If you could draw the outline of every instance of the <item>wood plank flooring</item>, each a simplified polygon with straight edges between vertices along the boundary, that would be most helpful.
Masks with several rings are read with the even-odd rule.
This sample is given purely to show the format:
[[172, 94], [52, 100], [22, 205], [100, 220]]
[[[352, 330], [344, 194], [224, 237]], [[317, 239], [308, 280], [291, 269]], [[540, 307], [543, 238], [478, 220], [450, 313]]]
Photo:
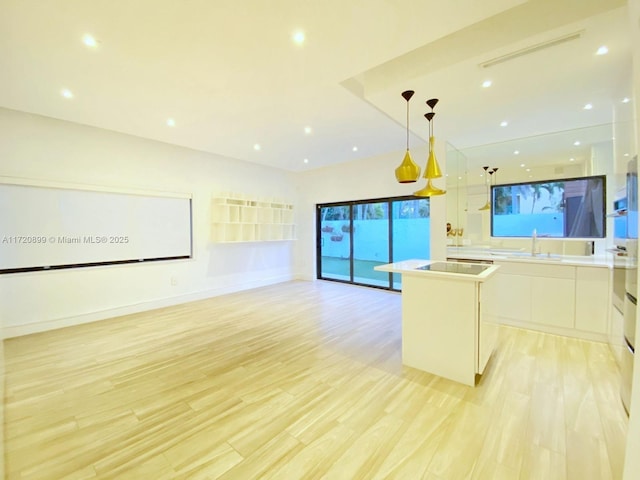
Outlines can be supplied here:
[[400, 354], [400, 295], [389, 292], [321, 281], [287, 283], [162, 309], [5, 341], [6, 375], [5, 421], [6, 475], [8, 479], [82, 479], [105, 478], [140, 479], [405, 479], [451, 480], [474, 479], [621, 479], [627, 420], [618, 398], [619, 378], [614, 361], [606, 345], [502, 326], [500, 343], [478, 387], [472, 388], [402, 366]]

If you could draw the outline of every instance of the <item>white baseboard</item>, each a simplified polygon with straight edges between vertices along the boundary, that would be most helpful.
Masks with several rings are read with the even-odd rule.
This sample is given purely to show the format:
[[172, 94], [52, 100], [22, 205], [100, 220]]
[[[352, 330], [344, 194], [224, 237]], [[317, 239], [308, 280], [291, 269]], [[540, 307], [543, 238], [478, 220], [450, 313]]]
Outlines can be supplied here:
[[84, 314], [80, 315], [12, 326], [5, 326], [3, 330], [4, 338], [12, 338], [72, 326], [83, 324], [106, 319], [180, 304], [201, 300], [235, 292], [257, 288], [293, 280], [294, 275], [282, 275], [277, 277], [272, 277], [236, 284], [170, 297], [152, 300]]
[[542, 332], [557, 335], [604, 343], [608, 343], [608, 338], [606, 334], [597, 333], [593, 332], [589, 332], [571, 328], [556, 327], [529, 322], [522, 322], [502, 317], [499, 317], [497, 323], [504, 325]]
[[306, 281], [310, 281], [312, 282], [317, 280], [317, 277], [313, 275], [309, 274], [301, 273], [297, 273], [294, 278], [297, 280]]

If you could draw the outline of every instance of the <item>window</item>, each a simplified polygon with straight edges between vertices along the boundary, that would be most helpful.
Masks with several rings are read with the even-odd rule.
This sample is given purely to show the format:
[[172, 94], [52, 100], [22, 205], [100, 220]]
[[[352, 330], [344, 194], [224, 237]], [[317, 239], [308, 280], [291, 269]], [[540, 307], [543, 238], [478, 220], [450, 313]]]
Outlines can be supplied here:
[[537, 236], [560, 238], [605, 238], [605, 176], [593, 176], [589, 177], [538, 181], [532, 182], [492, 186], [492, 215], [491, 219], [492, 237], [530, 237], [535, 229]]

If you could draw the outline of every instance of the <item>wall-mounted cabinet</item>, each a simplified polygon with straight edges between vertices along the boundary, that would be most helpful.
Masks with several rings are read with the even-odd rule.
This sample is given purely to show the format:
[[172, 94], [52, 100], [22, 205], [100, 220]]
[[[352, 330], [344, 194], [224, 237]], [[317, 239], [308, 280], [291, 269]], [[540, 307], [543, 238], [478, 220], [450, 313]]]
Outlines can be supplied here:
[[212, 213], [211, 238], [215, 243], [296, 240], [293, 204], [279, 198], [258, 198], [236, 193], [223, 193], [213, 197], [211, 209]]

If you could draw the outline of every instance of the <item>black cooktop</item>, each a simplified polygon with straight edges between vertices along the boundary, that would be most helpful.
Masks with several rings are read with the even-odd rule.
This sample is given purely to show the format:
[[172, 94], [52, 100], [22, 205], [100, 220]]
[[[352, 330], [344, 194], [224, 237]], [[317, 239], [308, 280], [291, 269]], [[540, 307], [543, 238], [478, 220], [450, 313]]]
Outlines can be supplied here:
[[465, 263], [445, 262], [436, 262], [431, 264], [417, 267], [417, 270], [427, 270], [437, 272], [441, 272], [461, 274], [476, 275], [480, 274], [491, 267], [489, 266]]

